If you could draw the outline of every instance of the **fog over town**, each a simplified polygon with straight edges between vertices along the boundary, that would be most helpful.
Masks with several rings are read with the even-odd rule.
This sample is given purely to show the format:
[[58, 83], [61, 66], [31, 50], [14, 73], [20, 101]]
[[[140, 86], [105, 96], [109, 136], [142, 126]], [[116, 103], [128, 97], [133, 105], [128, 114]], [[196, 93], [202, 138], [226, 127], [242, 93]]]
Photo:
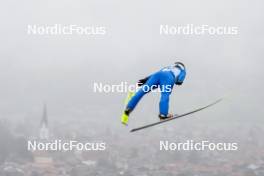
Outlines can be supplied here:
[[[49, 0], [41, 2], [28, 0], [26, 1], [5, 1], [0, 8], [1, 30], [0, 69], [0, 176], [99, 176], [103, 175], [148, 176], [168, 176], [172, 175], [183, 176], [262, 176], [264, 172], [264, 141], [262, 135], [264, 131], [263, 108], [263, 52], [263, 2], [245, 0], [223, 1], [148, 1], [94, 0], [82, 1], [78, 0], [56, 1]], [[131, 115], [128, 126], [121, 125], [120, 118], [124, 109], [124, 102], [127, 95], [127, 91], [102, 92], [94, 90], [94, 84], [113, 85], [135, 85], [137, 81], [177, 61], [181, 61], [186, 65], [187, 76], [183, 85], [174, 87], [170, 100], [170, 112], [174, 114], [182, 114], [206, 105], [222, 97], [221, 102], [207, 109], [185, 117], [137, 132], [130, 133], [130, 129], [158, 121], [160, 92], [152, 92], [145, 96]], [[75, 141], [95, 147], [99, 144], [105, 145], [104, 150], [36, 151], [27, 150], [28, 141], [51, 143], [57, 140], [64, 142]], [[160, 150], [160, 141], [166, 141], [172, 145], [179, 143], [208, 141], [214, 143], [236, 143], [237, 150], [223, 151], [209, 149], [201, 151], [189, 150]], [[200, 33], [202, 27], [220, 28], [227, 32], [219, 34]], [[30, 25], [40, 27], [37, 34], [27, 33]], [[79, 34], [75, 28], [85, 28], [89, 34]], [[63, 27], [67, 33], [73, 27], [73, 34], [63, 33]], [[47, 28], [52, 31], [45, 32]]]

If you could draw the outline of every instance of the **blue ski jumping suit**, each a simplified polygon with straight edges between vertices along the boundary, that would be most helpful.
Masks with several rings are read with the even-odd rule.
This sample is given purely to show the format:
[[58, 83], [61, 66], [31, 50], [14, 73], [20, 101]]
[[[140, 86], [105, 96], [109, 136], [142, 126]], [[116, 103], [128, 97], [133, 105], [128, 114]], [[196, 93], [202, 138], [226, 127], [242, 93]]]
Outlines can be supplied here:
[[178, 67], [168, 66], [153, 74], [149, 76], [149, 77], [145, 83], [136, 93], [131, 99], [128, 103], [127, 106], [128, 109], [133, 110], [144, 95], [151, 91], [151, 88], [155, 88], [159, 87], [160, 88], [161, 96], [159, 104], [159, 108], [160, 114], [166, 116], [168, 115], [169, 105], [169, 98], [174, 85], [176, 82], [178, 76], [180, 75], [181, 71]]

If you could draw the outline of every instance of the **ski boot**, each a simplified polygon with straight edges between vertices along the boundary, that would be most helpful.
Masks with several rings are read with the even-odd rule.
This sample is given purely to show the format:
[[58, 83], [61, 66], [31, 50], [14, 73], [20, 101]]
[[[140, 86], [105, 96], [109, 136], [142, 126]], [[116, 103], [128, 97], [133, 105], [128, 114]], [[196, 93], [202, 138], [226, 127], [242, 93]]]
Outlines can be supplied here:
[[169, 114], [166, 116], [162, 114], [159, 114], [160, 121], [161, 120], [166, 120], [173, 117], [173, 114]]
[[[121, 119], [122, 124], [127, 125], [128, 125], [129, 115], [132, 110], [131, 110], [127, 108], [126, 109], [123, 113]], [[128, 94], [125, 100], [125, 107], [126, 107], [128, 103], [135, 94], [135, 92], [128, 92]]]
[[122, 124], [126, 125], [127, 126], [128, 125], [129, 115], [130, 114], [132, 110], [128, 109], [126, 109], [123, 113], [121, 119]]

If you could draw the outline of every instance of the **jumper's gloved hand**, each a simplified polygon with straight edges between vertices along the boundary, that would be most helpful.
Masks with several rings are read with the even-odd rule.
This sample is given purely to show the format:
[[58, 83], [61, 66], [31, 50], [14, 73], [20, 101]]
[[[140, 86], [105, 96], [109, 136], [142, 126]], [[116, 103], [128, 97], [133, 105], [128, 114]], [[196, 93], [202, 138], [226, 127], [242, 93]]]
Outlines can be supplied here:
[[150, 76], [149, 76], [147, 77], [146, 77], [142, 79], [140, 79], [137, 83], [138, 86], [141, 86], [146, 83]]

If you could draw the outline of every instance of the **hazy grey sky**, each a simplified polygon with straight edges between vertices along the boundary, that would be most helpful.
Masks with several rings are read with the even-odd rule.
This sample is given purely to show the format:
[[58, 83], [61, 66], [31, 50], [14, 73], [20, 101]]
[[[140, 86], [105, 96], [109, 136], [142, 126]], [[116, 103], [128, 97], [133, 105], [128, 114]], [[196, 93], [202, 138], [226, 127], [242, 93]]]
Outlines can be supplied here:
[[[261, 120], [263, 112], [262, 104], [263, 96], [263, 33], [264, 29], [263, 20], [263, 1], [238, 0], [232, 1], [225, 0], [219, 1], [206, 0], [202, 1], [144, 1], [140, 0], [128, 1], [115, 0], [107, 1], [98, 0], [94, 1], [82, 1], [76, 0], [56, 1], [50, 0], [41, 2], [32, 0], [26, 1], [10, 1], [3, 2], [0, 8], [1, 27], [0, 32], [1, 41], [0, 54], [0, 117], [8, 117], [32, 114], [37, 114], [41, 111], [43, 101], [47, 102], [50, 115], [59, 117], [64, 115], [79, 113], [92, 119], [90, 115], [98, 112], [98, 118], [103, 120], [107, 119], [116, 121], [122, 110], [125, 94], [96, 94], [92, 92], [92, 82], [97, 81], [112, 83], [123, 81], [131, 83], [165, 66], [174, 62], [179, 58], [186, 64], [188, 72], [185, 84], [181, 87], [175, 89], [171, 99], [171, 112], [183, 112], [207, 103], [225, 95], [227, 99], [212, 110], [201, 114], [211, 118], [213, 113], [218, 121], [233, 119], [237, 120], [250, 118], [254, 121]], [[70, 36], [37, 36], [27, 34], [27, 24], [50, 25], [56, 24], [97, 25], [105, 26], [107, 30], [107, 35], [90, 37], [74, 35]], [[238, 26], [239, 35], [213, 36], [206, 35], [198, 36], [190, 35], [162, 36], [158, 33], [160, 24], [179, 25], [193, 24], [200, 25], [206, 24], [214, 26]], [[143, 100], [138, 112], [157, 114], [158, 96], [150, 95]], [[140, 113], [135, 112], [135, 116], [140, 116]]]

